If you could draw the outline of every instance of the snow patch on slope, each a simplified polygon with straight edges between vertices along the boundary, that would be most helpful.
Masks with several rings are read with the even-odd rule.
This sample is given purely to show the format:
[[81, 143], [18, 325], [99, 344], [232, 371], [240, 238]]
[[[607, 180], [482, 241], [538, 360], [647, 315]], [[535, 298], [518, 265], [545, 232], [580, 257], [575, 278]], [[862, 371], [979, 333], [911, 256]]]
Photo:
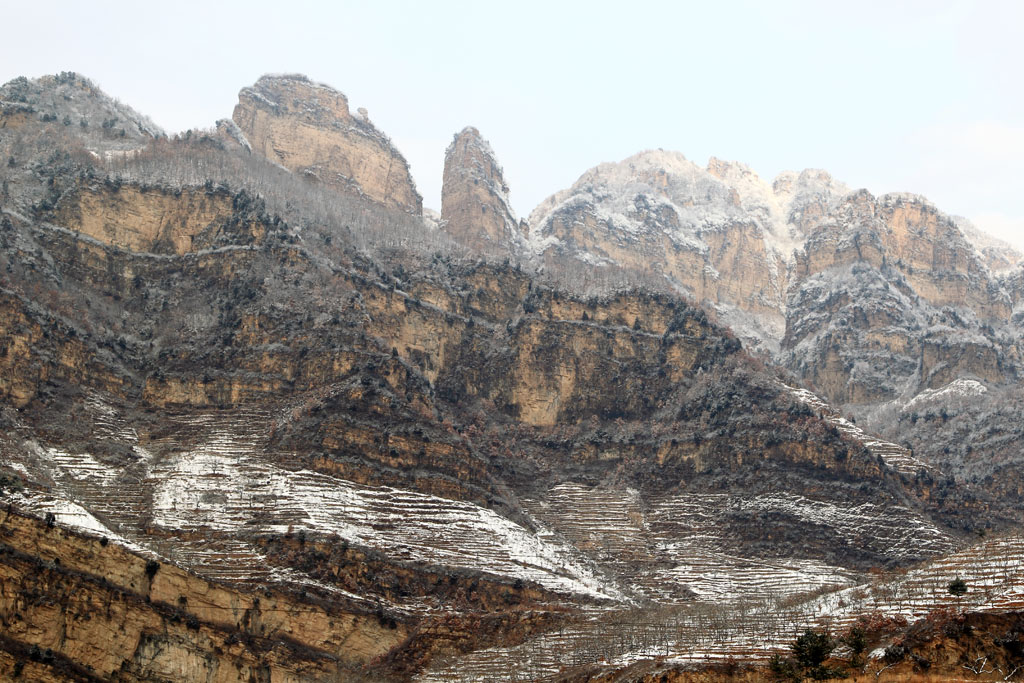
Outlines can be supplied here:
[[906, 448], [870, 435], [850, 421], [840, 415], [822, 399], [811, 392], [783, 384], [784, 388], [795, 398], [815, 410], [818, 415], [837, 428], [841, 433], [860, 442], [874, 455], [882, 458], [886, 465], [901, 473], [914, 474], [925, 471], [937, 471], [934, 467], [915, 457]]
[[576, 550], [542, 527], [536, 534], [485, 508], [469, 503], [394, 488], [363, 486], [316, 472], [283, 470], [249, 458], [199, 449], [166, 459], [152, 473], [159, 480], [153, 496], [154, 524], [170, 529], [208, 529], [226, 532], [284, 533], [290, 528], [337, 535], [356, 543], [381, 549], [394, 559], [429, 562], [484, 571], [534, 581], [552, 590], [575, 593], [602, 599], [622, 600], [622, 593], [602, 583]]
[[987, 386], [976, 380], [963, 378], [959, 378], [938, 389], [926, 389], [910, 400], [903, 406], [902, 410], [906, 411], [935, 403], [951, 401], [963, 401], [983, 395], [988, 392]]

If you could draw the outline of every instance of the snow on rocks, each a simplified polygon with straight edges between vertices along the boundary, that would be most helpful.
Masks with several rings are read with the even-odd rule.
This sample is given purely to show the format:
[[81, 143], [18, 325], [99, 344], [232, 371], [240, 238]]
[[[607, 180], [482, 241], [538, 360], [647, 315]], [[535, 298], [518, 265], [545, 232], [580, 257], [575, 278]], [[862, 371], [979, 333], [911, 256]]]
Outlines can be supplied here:
[[[950, 607], [983, 611], [1004, 611], [1024, 609], [1024, 536], [1013, 535], [988, 540], [904, 572], [881, 572], [870, 581], [817, 599], [809, 604], [810, 611], [833, 624], [851, 623], [857, 616], [874, 612], [902, 616], [910, 620], [919, 619], [935, 609]], [[967, 584], [967, 593], [959, 599], [949, 592], [949, 584], [958, 577]]]
[[926, 389], [905, 403], [902, 408], [904, 412], [922, 408], [929, 405], [945, 403], [963, 403], [988, 392], [986, 385], [976, 380], [963, 378], [959, 378], [939, 389]]
[[308, 470], [288, 471], [261, 459], [253, 439], [219, 415], [201, 417], [205, 440], [191, 449], [166, 457], [153, 468], [153, 524], [172, 530], [207, 529], [229, 535], [236, 534], [281, 533], [290, 528], [337, 535], [354, 543], [381, 549], [394, 559], [426, 562], [478, 570], [536, 582], [551, 590], [613, 600], [623, 600], [622, 593], [598, 580], [593, 569], [574, 548], [551, 533], [534, 533], [490, 510], [473, 504], [389, 487], [364, 486]]
[[854, 582], [853, 574], [838, 567], [807, 559], [768, 560], [739, 556], [726, 550], [729, 546], [721, 522], [738, 513], [754, 517], [781, 514], [815, 525], [827, 525], [844, 542], [895, 557], [920, 557], [921, 553], [940, 555], [954, 547], [948, 535], [907, 508], [869, 504], [845, 505], [784, 493], [756, 496], [690, 493], [664, 496], [641, 503], [635, 492], [565, 482], [546, 492], [542, 499], [524, 501], [530, 513], [547, 524], [613, 574], [614, 581], [628, 586], [633, 595], [663, 603], [695, 600], [712, 603], [769, 595], [790, 596], [831, 587], [849, 586]]
[[245, 457], [230, 457], [205, 448], [167, 458], [152, 473], [158, 483], [154, 491], [153, 506], [154, 524], [170, 529], [208, 529], [229, 533], [285, 532], [289, 528], [336, 535], [356, 543], [385, 550], [393, 559], [419, 561], [478, 570], [537, 582], [551, 590], [581, 594], [603, 599], [622, 599], [619, 593], [602, 585], [572, 547], [550, 535], [535, 534], [489, 510], [472, 504], [394, 488], [363, 486], [307, 470], [291, 472]]
[[21, 509], [41, 517], [52, 514], [54, 523], [77, 531], [106, 538], [134, 552], [150, 555], [150, 551], [114, 532], [82, 506], [74, 502], [37, 491], [22, 492], [12, 495], [12, 502]]
[[935, 468], [916, 457], [906, 448], [870, 435], [852, 422], [841, 416], [825, 401], [811, 392], [783, 384], [784, 388], [795, 398], [812, 408], [821, 417], [834, 426], [843, 434], [861, 443], [874, 455], [882, 458], [886, 465], [900, 473], [914, 475], [923, 471], [938, 472]]

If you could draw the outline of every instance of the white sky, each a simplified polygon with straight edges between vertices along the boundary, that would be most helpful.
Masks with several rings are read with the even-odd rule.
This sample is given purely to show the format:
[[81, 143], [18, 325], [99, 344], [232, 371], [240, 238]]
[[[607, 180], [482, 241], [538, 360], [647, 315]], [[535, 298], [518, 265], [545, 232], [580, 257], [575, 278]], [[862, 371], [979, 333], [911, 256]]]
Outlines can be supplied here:
[[82, 73], [171, 132], [208, 126], [231, 113], [239, 90], [267, 72], [300, 72], [346, 92], [353, 108], [364, 107], [409, 160], [426, 206], [438, 208], [444, 149], [456, 131], [473, 124], [489, 139], [504, 167], [515, 209], [524, 216], [548, 194], [568, 186], [589, 167], [653, 147], [677, 150], [701, 164], [711, 155], [744, 162], [768, 180], [782, 170], [821, 167], [855, 188], [923, 193], [948, 213], [968, 216], [984, 229], [1024, 245], [1024, 2], [762, 0], [753, 2], [599, 2], [483, 2], [303, 2], [38, 2], [3, 8], [4, 37], [0, 44], [0, 81], [67, 70]]

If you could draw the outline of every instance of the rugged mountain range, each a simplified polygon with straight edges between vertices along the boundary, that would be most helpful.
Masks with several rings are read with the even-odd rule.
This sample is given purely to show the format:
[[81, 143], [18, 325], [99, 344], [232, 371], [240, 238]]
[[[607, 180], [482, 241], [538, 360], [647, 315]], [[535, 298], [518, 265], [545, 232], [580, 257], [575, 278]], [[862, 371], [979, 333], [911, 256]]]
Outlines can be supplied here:
[[[39, 680], [322, 680], [442, 675], [465, 655], [571, 632], [605, 649], [579, 664], [630, 651], [631, 640], [612, 644], [618, 618], [641, 611], [668, 622], [700, 606], [764, 604], [778, 618], [806, 592], [855, 586], [867, 570], [903, 567], [965, 547], [981, 532], [1013, 528], [1020, 520], [1019, 390], [1022, 272], [1012, 251], [981, 238], [919, 197], [852, 192], [820, 170], [781, 175], [769, 186], [743, 165], [713, 160], [705, 170], [674, 153], [648, 152], [592, 170], [519, 221], [495, 153], [474, 127], [458, 132], [445, 156], [441, 218], [426, 217], [406, 163], [393, 144], [338, 92], [300, 76], [268, 76], [241, 91], [232, 119], [171, 137], [78, 75], [64, 74], [0, 87], [0, 407], [0, 475], [9, 505], [0, 525], [3, 676], [26, 671]], [[778, 633], [811, 616], [795, 611]]]

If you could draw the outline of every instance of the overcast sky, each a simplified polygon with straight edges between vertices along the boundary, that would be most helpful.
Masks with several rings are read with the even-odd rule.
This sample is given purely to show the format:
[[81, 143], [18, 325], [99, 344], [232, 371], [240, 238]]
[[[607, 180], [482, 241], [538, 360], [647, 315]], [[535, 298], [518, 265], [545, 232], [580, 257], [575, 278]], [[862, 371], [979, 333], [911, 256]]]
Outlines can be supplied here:
[[768, 180], [782, 170], [821, 167], [855, 188], [923, 193], [946, 212], [968, 216], [986, 230], [1024, 244], [1024, 2], [865, 1], [649, 2], [484, 2], [285, 2], [34, 2], [4, 7], [0, 79], [76, 70], [171, 132], [206, 127], [231, 114], [239, 90], [267, 72], [300, 72], [347, 93], [352, 108], [362, 107], [408, 158], [427, 207], [438, 208], [444, 151], [454, 132], [473, 124], [491, 142], [506, 173], [514, 208], [524, 216], [544, 197], [569, 185], [589, 167], [649, 148], [676, 149], [701, 165], [712, 155], [746, 163]]

